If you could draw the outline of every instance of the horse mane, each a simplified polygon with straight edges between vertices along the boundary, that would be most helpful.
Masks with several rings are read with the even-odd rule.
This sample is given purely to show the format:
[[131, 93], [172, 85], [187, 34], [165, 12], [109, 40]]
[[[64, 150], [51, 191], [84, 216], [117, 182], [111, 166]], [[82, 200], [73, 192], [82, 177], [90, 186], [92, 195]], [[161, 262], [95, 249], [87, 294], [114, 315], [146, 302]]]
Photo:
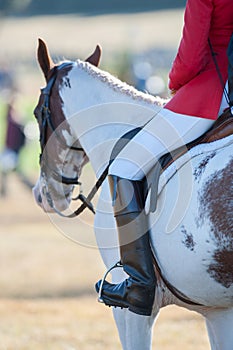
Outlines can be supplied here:
[[121, 92], [135, 100], [141, 101], [153, 105], [160, 106], [164, 106], [167, 101], [158, 96], [153, 96], [149, 94], [140, 91], [115, 77], [109, 73], [98, 68], [94, 66], [88, 62], [84, 61], [78, 59], [76, 62], [78, 67], [84, 71], [91, 76], [101, 81], [106, 84], [112, 89], [117, 92]]

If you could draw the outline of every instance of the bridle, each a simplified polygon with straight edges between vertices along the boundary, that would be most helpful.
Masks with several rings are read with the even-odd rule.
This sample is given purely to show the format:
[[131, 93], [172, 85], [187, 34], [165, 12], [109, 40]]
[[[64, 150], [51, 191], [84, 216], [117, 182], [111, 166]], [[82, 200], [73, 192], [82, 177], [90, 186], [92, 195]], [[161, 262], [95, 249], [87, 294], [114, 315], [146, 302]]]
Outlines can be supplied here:
[[[40, 145], [41, 149], [40, 160], [40, 166], [42, 163], [42, 159], [43, 155], [46, 145], [47, 139], [46, 141], [47, 130], [50, 129], [50, 130], [64, 147], [78, 152], [85, 152], [83, 148], [70, 145], [67, 145], [61, 137], [54, 126], [51, 113], [50, 106], [50, 98], [53, 87], [57, 77], [58, 72], [67, 67], [71, 64], [66, 62], [60, 65], [53, 68], [53, 73], [47, 83], [46, 87], [41, 89], [41, 94], [43, 97], [43, 103], [38, 113], [37, 111], [36, 117], [38, 120], [40, 132]], [[95, 213], [91, 200], [94, 196], [103, 182], [107, 175], [107, 173], [98, 180], [89, 195], [86, 197], [82, 194], [81, 189], [78, 196], [72, 199], [75, 200], [81, 200], [82, 203], [78, 209], [73, 212], [69, 215], [66, 215], [57, 210], [53, 204], [53, 201], [50, 194], [47, 190], [43, 193], [46, 197], [49, 204], [54, 211], [63, 217], [72, 218], [78, 216], [86, 207], [94, 213]], [[50, 170], [50, 175], [54, 180], [62, 183], [68, 185], [76, 185], [81, 186], [81, 183], [78, 179], [78, 177], [70, 178], [60, 174], [53, 169], [49, 168], [48, 164], [46, 164], [46, 168]]]

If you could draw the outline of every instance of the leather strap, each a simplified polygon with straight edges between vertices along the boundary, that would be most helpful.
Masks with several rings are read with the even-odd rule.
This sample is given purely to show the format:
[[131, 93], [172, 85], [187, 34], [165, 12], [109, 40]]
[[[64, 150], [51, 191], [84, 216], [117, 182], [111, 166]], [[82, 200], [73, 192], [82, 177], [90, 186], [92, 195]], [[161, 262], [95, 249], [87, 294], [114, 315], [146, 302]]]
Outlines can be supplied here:
[[210, 40], [211, 39], [208, 39], [208, 43], [210, 48], [212, 57], [216, 68], [217, 73], [219, 77], [220, 82], [222, 86], [224, 95], [227, 102], [230, 107], [231, 107], [230, 102], [230, 98], [226, 89], [224, 81], [221, 73], [220, 70], [216, 57], [217, 54], [214, 52], [212, 44]]

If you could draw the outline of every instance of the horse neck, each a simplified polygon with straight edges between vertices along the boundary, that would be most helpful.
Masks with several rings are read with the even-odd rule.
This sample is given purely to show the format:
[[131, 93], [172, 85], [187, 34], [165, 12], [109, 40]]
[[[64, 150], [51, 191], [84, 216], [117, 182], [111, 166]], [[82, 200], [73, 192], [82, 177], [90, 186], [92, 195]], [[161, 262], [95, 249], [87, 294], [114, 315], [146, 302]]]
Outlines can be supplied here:
[[80, 142], [85, 151], [98, 178], [109, 162], [110, 157], [114, 146], [121, 136], [136, 127], [141, 127], [155, 115], [161, 108], [162, 101], [158, 98], [153, 97], [142, 93], [106, 73], [83, 62], [81, 68], [78, 63], [69, 73], [68, 77], [72, 88], [66, 93], [66, 88], [62, 93], [62, 100], [65, 101], [63, 107], [64, 113], [72, 128], [72, 132]]

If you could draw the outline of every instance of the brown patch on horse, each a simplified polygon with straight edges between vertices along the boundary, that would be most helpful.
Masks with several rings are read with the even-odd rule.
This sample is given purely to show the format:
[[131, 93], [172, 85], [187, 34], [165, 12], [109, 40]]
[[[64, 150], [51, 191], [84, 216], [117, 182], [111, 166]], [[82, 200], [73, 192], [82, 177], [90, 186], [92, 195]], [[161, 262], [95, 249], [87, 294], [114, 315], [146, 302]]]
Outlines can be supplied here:
[[[71, 84], [69, 79], [67, 75], [68, 75], [69, 72], [73, 67], [72, 62], [57, 73], [57, 76], [53, 87], [51, 92], [50, 99], [50, 108], [54, 125], [55, 128], [59, 126], [62, 122], [63, 124], [62, 128], [66, 127], [66, 129], [70, 134], [70, 128], [67, 123], [63, 123], [66, 119], [62, 108], [63, 104], [63, 101], [60, 95], [60, 92], [61, 86], [66, 86], [67, 88], [71, 88]], [[61, 134], [61, 138], [63, 137]]]
[[195, 181], [200, 181], [201, 177], [205, 171], [206, 167], [210, 161], [216, 154], [215, 150], [214, 152], [213, 152], [209, 155], [205, 157], [195, 169], [193, 174], [194, 176]]
[[102, 50], [100, 46], [98, 45], [97, 45], [94, 52], [88, 57], [85, 61], [90, 63], [95, 66], [98, 67], [100, 61]]
[[207, 271], [213, 279], [228, 289], [233, 283], [233, 219], [233, 179], [232, 175], [233, 163], [233, 157], [224, 169], [215, 172], [205, 184], [199, 199], [200, 201], [200, 207], [199, 209], [201, 214], [199, 224], [208, 218], [210, 223], [212, 239], [217, 247], [212, 257], [213, 261], [208, 267]]
[[183, 224], [181, 227], [181, 231], [184, 236], [184, 240], [183, 238], [182, 242], [186, 247], [188, 249], [191, 251], [195, 251], [194, 250], [196, 243], [194, 240], [194, 238], [192, 234], [193, 233], [187, 232], [187, 231]]
[[214, 256], [213, 254], [214, 263], [210, 264], [208, 270], [207, 270], [211, 277], [212, 277], [218, 282], [222, 284], [225, 288], [229, 288], [233, 283], [233, 253], [232, 248], [228, 247], [227, 247], [215, 251]]
[[[60, 93], [61, 86], [71, 87], [70, 82], [68, 76], [68, 72], [72, 69], [73, 65], [72, 63], [68, 63], [65, 67], [58, 71], [53, 69], [48, 72], [48, 85], [50, 79], [52, 79], [54, 74], [56, 74], [56, 78], [52, 87], [49, 93], [49, 111], [46, 112], [51, 114], [51, 119], [52, 123], [57, 135], [59, 135], [59, 138], [55, 137], [53, 139], [53, 145], [52, 148], [49, 142], [49, 147], [50, 161], [55, 163], [58, 159], [58, 154], [60, 154], [67, 142], [64, 137], [64, 130], [71, 135], [71, 130], [69, 125], [66, 120], [62, 107], [63, 103]], [[42, 90], [39, 100], [38, 104], [33, 112], [38, 120], [40, 129], [43, 130], [42, 121], [40, 117], [42, 108], [44, 103], [45, 96]], [[48, 141], [53, 134], [53, 130], [49, 127], [46, 127], [45, 131], [45, 143], [47, 146], [48, 151]], [[60, 141], [63, 140], [63, 142]]]

